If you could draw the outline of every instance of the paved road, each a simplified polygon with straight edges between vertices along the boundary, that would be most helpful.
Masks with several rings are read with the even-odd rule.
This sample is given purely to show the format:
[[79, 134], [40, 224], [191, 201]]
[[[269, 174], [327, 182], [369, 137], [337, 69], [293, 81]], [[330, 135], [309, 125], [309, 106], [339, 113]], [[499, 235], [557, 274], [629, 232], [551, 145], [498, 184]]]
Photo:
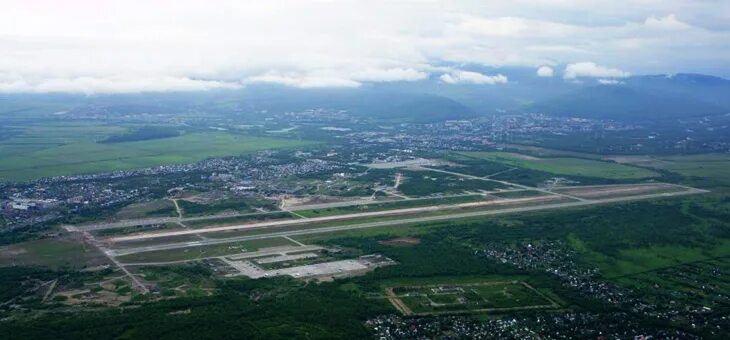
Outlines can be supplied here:
[[90, 233], [83, 231], [82, 235], [91, 245], [95, 247], [101, 252], [116, 266], [127, 276], [132, 280], [133, 286], [143, 293], [148, 293], [149, 289], [135, 276], [122, 264], [112, 255], [113, 251], [110, 250], [101, 245]]
[[533, 211], [572, 207], [577, 207], [610, 203], [679, 196], [705, 193], [709, 191], [692, 188], [682, 192], [652, 194], [587, 201], [578, 201], [522, 207], [509, 208], [496, 210], [449, 214], [445, 215], [409, 218], [377, 222], [299, 230], [272, 233], [212, 240], [155, 245], [134, 248], [120, 249], [113, 252], [115, 256], [151, 251], [176, 249], [202, 245], [220, 244], [233, 242], [254, 240], [278, 237], [303, 235], [344, 231], [368, 228], [391, 226], [441, 221], [465, 218]]

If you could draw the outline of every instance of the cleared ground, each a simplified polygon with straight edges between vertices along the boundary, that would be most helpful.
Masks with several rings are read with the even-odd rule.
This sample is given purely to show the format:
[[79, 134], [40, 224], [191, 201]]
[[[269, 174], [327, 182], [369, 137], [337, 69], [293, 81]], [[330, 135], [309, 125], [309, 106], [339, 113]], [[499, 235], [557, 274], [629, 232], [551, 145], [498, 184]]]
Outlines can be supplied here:
[[515, 311], [520, 310], [554, 308], [559, 308], [558, 304], [526, 283], [519, 281], [499, 281], [497, 282], [458, 283], [448, 283], [414, 286], [402, 286], [386, 288], [386, 294], [390, 302], [405, 315], [425, 315]]

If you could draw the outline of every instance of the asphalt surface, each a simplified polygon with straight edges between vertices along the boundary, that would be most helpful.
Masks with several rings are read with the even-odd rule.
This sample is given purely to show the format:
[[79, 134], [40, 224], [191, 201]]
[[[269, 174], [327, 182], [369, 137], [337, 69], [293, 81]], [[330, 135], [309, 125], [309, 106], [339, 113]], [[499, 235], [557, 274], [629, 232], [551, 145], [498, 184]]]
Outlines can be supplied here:
[[514, 190], [489, 191], [450, 195], [446, 195], [435, 197], [413, 197], [402, 199], [378, 200], [361, 200], [311, 204], [295, 206], [287, 206], [285, 210], [249, 213], [229, 213], [190, 217], [157, 217], [151, 218], [133, 219], [111, 222], [105, 222], [68, 226], [64, 226], [76, 230], [91, 231], [157, 224], [159, 224], [211, 220], [225, 218], [268, 215], [287, 212], [294, 212], [302, 210], [323, 209], [341, 207], [410, 201], [429, 200], [437, 198], [445, 198], [469, 196], [480, 195], [484, 195], [492, 193], [523, 191], [526, 189], [518, 189]]
[[393, 215], [414, 214], [414, 213], [476, 207], [509, 204], [538, 202], [558, 199], [554, 196], [537, 196], [522, 198], [493, 200], [447, 205], [440, 205], [410, 208], [385, 210], [379, 211], [337, 215], [289, 220], [279, 220], [237, 225], [217, 227], [204, 228], [189, 230], [148, 233], [133, 235], [113, 237], [107, 240], [115, 242], [165, 237], [198, 234], [225, 231], [254, 229], [270, 227], [275, 227], [308, 224], [370, 217], [377, 217]]
[[508, 208], [496, 210], [449, 214], [436, 216], [408, 218], [377, 222], [319, 228], [271, 233], [222, 239], [213, 239], [198, 241], [155, 245], [133, 248], [113, 250], [109, 255], [117, 256], [152, 251], [177, 249], [195, 246], [208, 245], [270, 238], [275, 237], [288, 237], [302, 235], [325, 233], [380, 227], [440, 221], [474, 217], [533, 211], [593, 205], [658, 198], [662, 198], [696, 194], [705, 193], [709, 191], [691, 188], [682, 192], [649, 194], [588, 201], [584, 200], [534, 206]]

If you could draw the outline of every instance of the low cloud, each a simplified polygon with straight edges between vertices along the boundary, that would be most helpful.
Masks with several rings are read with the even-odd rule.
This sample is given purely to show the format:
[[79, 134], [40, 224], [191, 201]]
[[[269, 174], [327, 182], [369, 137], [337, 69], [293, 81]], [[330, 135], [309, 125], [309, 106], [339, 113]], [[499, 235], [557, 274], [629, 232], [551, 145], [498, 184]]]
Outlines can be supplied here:
[[540, 67], [539, 67], [536, 73], [537, 73], [537, 76], [542, 77], [553, 77], [554, 73], [554, 71], [551, 67], [547, 66], [542, 66]]
[[38, 81], [29, 81], [20, 77], [0, 79], [0, 93], [80, 93], [84, 94], [105, 93], [163, 92], [168, 91], [201, 91], [215, 89], [232, 89], [241, 87], [240, 83], [230, 82], [192, 79], [185, 77], [153, 77], [149, 78], [139, 77], [130, 78], [120, 77], [84, 77], [43, 79]]
[[623, 82], [615, 79], [599, 79], [598, 82], [599, 84], [606, 85], [616, 85], [623, 84]]
[[428, 73], [410, 68], [391, 68], [387, 69], [368, 69], [363, 71], [359, 71], [352, 74], [352, 79], [358, 81], [381, 82], [406, 81], [416, 81], [425, 79], [428, 77]]
[[644, 23], [646, 27], [655, 29], [670, 30], [684, 30], [692, 28], [692, 26], [688, 24], [677, 19], [676, 15], [672, 14], [663, 17], [657, 18], [653, 16], [646, 19]]
[[622, 78], [630, 76], [630, 73], [621, 70], [616, 68], [611, 68], [598, 65], [592, 62], [580, 62], [567, 65], [565, 69], [563, 77], [570, 80], [583, 77], [604, 78]]
[[300, 88], [313, 88], [336, 87], [348, 87], [350, 88], [362, 86], [360, 82], [349, 79], [333, 77], [304, 75], [302, 76], [280, 75], [275, 73], [262, 74], [264, 75], [253, 76], [246, 79], [244, 83], [262, 83], [275, 84]]
[[441, 75], [440, 78], [443, 82], [450, 84], [486, 84], [491, 85], [508, 83], [507, 77], [501, 74], [491, 76], [476, 72], [466, 71], [456, 71]]

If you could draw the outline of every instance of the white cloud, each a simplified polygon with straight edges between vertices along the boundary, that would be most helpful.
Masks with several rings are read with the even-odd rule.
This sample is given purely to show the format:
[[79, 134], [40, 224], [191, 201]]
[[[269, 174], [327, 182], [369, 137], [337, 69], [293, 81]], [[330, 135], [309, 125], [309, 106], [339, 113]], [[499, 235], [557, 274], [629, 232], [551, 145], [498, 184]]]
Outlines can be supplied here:
[[616, 79], [598, 79], [598, 83], [604, 85], [616, 85], [623, 84], [623, 82]]
[[582, 77], [607, 78], [621, 78], [630, 76], [630, 73], [615, 68], [611, 68], [598, 65], [592, 62], [580, 62], [567, 65], [564, 72], [564, 79], [574, 79]]
[[319, 76], [308, 76], [310, 75], [299, 76], [281, 75], [274, 73], [269, 73], [261, 75], [249, 77], [244, 81], [247, 83], [265, 83], [282, 85], [301, 88], [312, 88], [335, 87], [359, 87], [361, 83], [353, 80], [333, 77]]
[[655, 29], [670, 30], [683, 30], [690, 29], [692, 26], [677, 19], [676, 14], [671, 14], [664, 17], [657, 18], [653, 16], [647, 18], [644, 23], [647, 27]]
[[526, 20], [522, 18], [508, 17], [497, 18], [491, 19], [468, 16], [459, 24], [459, 28], [465, 31], [482, 35], [503, 36], [513, 36], [524, 32], [530, 28]]
[[132, 78], [114, 77], [105, 78], [97, 77], [51, 78], [38, 81], [28, 81], [21, 78], [9, 79], [0, 77], [0, 93], [53, 93], [57, 92], [90, 94], [97, 93], [123, 93], [177, 91], [201, 91], [215, 89], [231, 89], [240, 87], [239, 83], [229, 82], [192, 79], [188, 78], [162, 77], [144, 78], [136, 77]]
[[[68, 0], [8, 0], [0, 13], [0, 74], [16, 74], [12, 79], [0, 78], [0, 92], [27, 90], [109, 92], [228, 87], [238, 83], [271, 82], [300, 87], [335, 86], [355, 86], [370, 82], [423, 80], [433, 73], [444, 73], [437, 68], [465, 64], [539, 67], [543, 65], [570, 64], [586, 60], [635, 73], [662, 73], [695, 72], [728, 75], [727, 61], [730, 56], [730, 1], [651, 0], [571, 1], [567, 0], [457, 1], [438, 0], [418, 1], [371, 0], [367, 1], [280, 0], [274, 1], [177, 0], [175, 6], [142, 0], [112, 1]], [[604, 78], [616, 77], [611, 75], [595, 75]]]
[[552, 77], [554, 74], [554, 69], [548, 66], [542, 66], [538, 68], [536, 72], [538, 77]]
[[508, 83], [507, 77], [501, 74], [499, 74], [492, 76], [482, 74], [482, 73], [466, 71], [457, 70], [450, 73], [444, 74], [439, 77], [444, 82], [450, 84], [486, 84], [491, 85]]
[[385, 82], [398, 81], [416, 81], [426, 79], [429, 73], [411, 68], [390, 68], [388, 69], [369, 69], [355, 72], [351, 75], [352, 79], [359, 81]]

